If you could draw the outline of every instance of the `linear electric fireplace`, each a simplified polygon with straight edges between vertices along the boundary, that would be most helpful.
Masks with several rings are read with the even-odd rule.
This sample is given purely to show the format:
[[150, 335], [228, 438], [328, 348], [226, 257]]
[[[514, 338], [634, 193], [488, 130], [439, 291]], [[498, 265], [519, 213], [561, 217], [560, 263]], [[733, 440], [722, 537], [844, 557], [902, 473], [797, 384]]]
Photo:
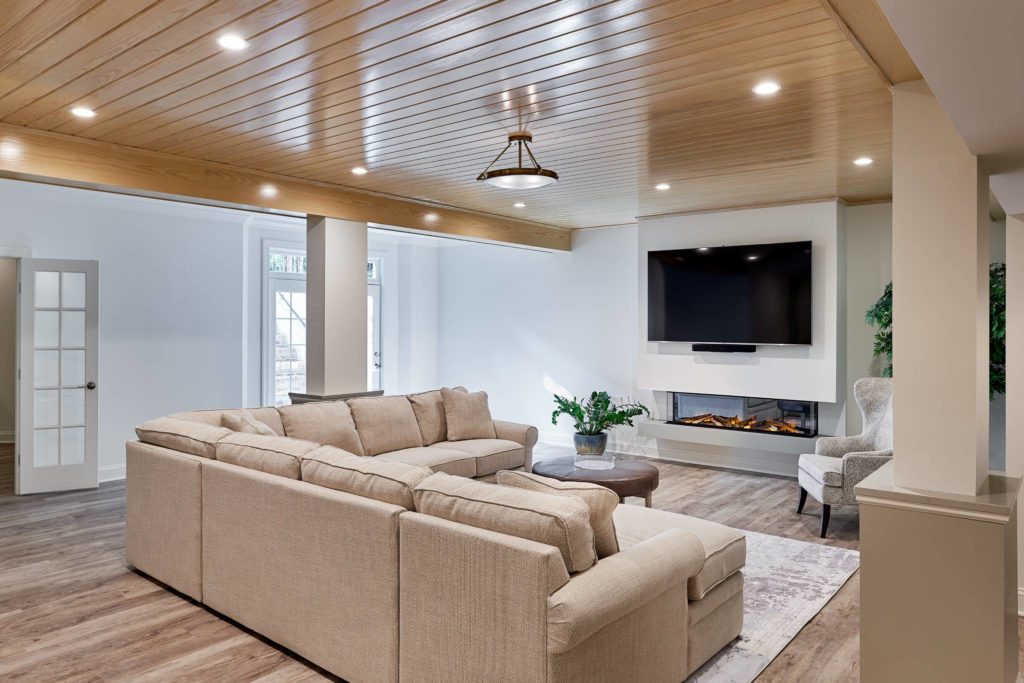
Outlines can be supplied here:
[[818, 406], [817, 402], [677, 392], [672, 392], [673, 418], [669, 424], [805, 437], [815, 437], [818, 431]]

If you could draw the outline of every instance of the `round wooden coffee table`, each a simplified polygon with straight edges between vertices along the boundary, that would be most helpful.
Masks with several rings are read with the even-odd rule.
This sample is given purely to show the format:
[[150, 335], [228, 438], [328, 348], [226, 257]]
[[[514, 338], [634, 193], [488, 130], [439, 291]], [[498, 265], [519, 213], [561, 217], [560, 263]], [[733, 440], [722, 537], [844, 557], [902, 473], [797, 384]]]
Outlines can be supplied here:
[[539, 475], [563, 481], [592, 483], [607, 487], [617, 494], [622, 503], [627, 496], [644, 496], [646, 507], [651, 507], [651, 495], [659, 483], [659, 470], [652, 465], [634, 460], [617, 460], [611, 469], [599, 470], [575, 468], [573, 456], [540, 460], [533, 464], [532, 472]]

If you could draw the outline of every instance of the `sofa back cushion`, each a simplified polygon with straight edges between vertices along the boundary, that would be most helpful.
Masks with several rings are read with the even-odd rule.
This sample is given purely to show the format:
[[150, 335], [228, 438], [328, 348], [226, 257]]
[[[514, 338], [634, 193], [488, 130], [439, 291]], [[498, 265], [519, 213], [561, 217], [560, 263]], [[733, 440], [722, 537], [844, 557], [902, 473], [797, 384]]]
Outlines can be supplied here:
[[238, 432], [218, 441], [216, 449], [217, 460], [239, 466], [293, 479], [301, 479], [301, 457], [319, 448], [319, 444], [291, 438]]
[[496, 439], [496, 434], [488, 405], [486, 392], [479, 392], [471, 393], [445, 388], [441, 390], [443, 399], [447, 426], [447, 441], [454, 441], [477, 439]]
[[371, 456], [403, 449], [423, 446], [419, 427], [409, 399], [405, 396], [387, 396], [350, 399], [348, 403], [352, 412], [365, 455]]
[[167, 417], [162, 417], [145, 423], [135, 428], [139, 441], [211, 459], [216, 458], [216, 444], [222, 439], [233, 434], [231, 430], [203, 422]]
[[283, 424], [285, 435], [292, 438], [315, 442], [322, 445], [331, 445], [358, 455], [363, 455], [364, 451], [349, 406], [343, 401], [329, 401], [282, 406], [279, 410]]
[[221, 425], [236, 432], [265, 435], [263, 436], [278, 436], [271, 427], [255, 418], [251, 411], [247, 410], [242, 410], [238, 411], [223, 411], [221, 418]]
[[526, 489], [561, 496], [574, 496], [582, 500], [589, 508], [591, 525], [594, 532], [596, 551], [599, 559], [618, 553], [619, 549], [613, 518], [614, 513], [619, 501], [618, 495], [606, 487], [586, 482], [565, 482], [522, 471], [506, 471], [496, 473], [496, 482], [500, 485]]
[[413, 489], [433, 473], [429, 468], [369, 457], [361, 457], [330, 446], [323, 446], [305, 455], [301, 463], [302, 479], [310, 483], [401, 506], [409, 510], [414, 510]]
[[593, 531], [590, 524], [590, 514], [587, 505], [579, 498], [553, 495], [525, 489], [500, 486], [460, 477], [437, 473], [427, 478], [416, 487], [413, 493], [417, 512], [476, 527], [536, 541], [558, 548], [570, 573], [586, 570], [596, 562]]
[[[212, 410], [198, 410], [173, 414], [169, 417], [183, 420], [201, 422], [216, 426], [224, 426], [223, 419], [226, 414], [233, 415], [241, 414], [243, 409], [214, 409]], [[247, 409], [254, 419], [268, 426], [276, 435], [285, 435], [284, 429], [281, 418], [276, 407], [260, 407]]]

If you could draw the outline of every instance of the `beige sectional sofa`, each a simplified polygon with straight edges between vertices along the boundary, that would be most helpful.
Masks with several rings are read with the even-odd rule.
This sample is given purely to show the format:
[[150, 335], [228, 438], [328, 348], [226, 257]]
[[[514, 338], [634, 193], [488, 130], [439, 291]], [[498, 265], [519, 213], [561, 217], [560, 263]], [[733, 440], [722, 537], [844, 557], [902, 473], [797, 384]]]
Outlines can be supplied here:
[[681, 681], [740, 633], [742, 622], [744, 536], [727, 527], [667, 512], [616, 503], [606, 489], [555, 482], [529, 474], [536, 428], [486, 419], [472, 440], [449, 437], [475, 433], [463, 424], [446, 426], [442, 392], [273, 408], [180, 413], [139, 426], [139, 440], [127, 443], [127, 560], [130, 565], [349, 681]]

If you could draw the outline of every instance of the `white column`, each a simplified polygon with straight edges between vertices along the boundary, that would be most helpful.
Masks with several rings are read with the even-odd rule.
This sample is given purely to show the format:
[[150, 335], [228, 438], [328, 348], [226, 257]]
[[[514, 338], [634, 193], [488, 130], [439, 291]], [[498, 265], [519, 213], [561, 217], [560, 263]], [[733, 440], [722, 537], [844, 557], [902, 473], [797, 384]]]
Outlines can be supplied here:
[[969, 495], [977, 493], [988, 471], [988, 179], [923, 80], [894, 86], [893, 141], [893, 272], [894, 294], [894, 484], [901, 487]]
[[307, 393], [323, 396], [367, 391], [367, 224], [312, 215], [307, 218]]
[[[1016, 476], [1024, 475], [1024, 422], [1020, 419], [1024, 414], [1024, 215], [1007, 216], [1006, 225], [1006, 368], [1006, 437], [1005, 448], [1007, 473]], [[1018, 519], [1017, 529], [1018, 533], [1018, 613], [1024, 606], [1020, 584], [1024, 574], [1024, 520]]]

